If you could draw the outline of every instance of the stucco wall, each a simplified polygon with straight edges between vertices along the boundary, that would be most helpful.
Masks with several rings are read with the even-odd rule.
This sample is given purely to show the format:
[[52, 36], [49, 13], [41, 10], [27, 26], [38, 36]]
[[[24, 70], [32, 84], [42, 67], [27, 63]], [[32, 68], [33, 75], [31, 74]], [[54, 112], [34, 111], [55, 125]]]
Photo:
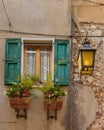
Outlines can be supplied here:
[[[0, 25], [0, 30], [6, 30], [23, 32], [39, 34], [58, 35], [70, 35], [70, 24], [71, 26], [70, 17], [70, 13], [71, 15], [70, 9], [71, 5], [70, 4], [70, 0], [64, 0], [64, 3], [63, 0], [55, 0], [51, 1], [47, 0], [25, 0], [20, 0], [16, 1], [12, 0], [4, 1], [4, 5], [2, 0], [0, 0], [0, 20], [1, 18]], [[11, 23], [11, 26], [9, 26], [9, 23]]]
[[[64, 109], [64, 108], [60, 111], [58, 112], [57, 117], [59, 119], [55, 120], [53, 119], [47, 120], [47, 115], [46, 110], [43, 109], [43, 101], [41, 96], [39, 100], [39, 98], [35, 98], [31, 100], [30, 106], [27, 112], [27, 114], [28, 118], [26, 119], [22, 118], [16, 119], [16, 114], [14, 109], [10, 108], [8, 98], [7, 98], [1, 94], [0, 99], [1, 97], [0, 102], [0, 110], [1, 108], [0, 115], [1, 115], [0, 122], [0, 129], [3, 130], [19, 130], [17, 129], [24, 130], [35, 130], [33, 129], [40, 130], [52, 130], [57, 129], [64, 130], [64, 127], [61, 125], [63, 117]], [[0, 91], [2, 90], [0, 87]]]
[[[0, 117], [1, 115], [0, 122], [0, 130], [49, 130], [53, 130], [57, 129], [62, 130], [66, 129], [62, 125], [63, 118], [65, 111], [66, 100], [67, 96], [64, 98], [64, 102], [62, 110], [57, 112], [58, 119], [56, 120], [47, 120], [47, 114], [45, 110], [43, 108], [43, 95], [39, 93], [37, 93], [40, 98], [35, 98], [31, 100], [30, 107], [28, 110], [28, 117], [26, 120], [22, 118], [18, 119], [16, 119], [16, 114], [14, 110], [15, 109], [10, 108], [8, 98], [4, 93], [6, 86], [4, 86], [4, 67], [5, 61], [4, 63], [5, 55], [5, 39], [8, 38], [66, 38], [69, 34], [70, 36], [71, 28], [71, 19], [70, 21], [71, 15], [71, 7], [70, 0], [58, 0], [52, 0], [54, 1], [46, 0], [8, 0], [4, 1], [0, 0]], [[68, 88], [63, 88], [66, 89]]]
[[83, 5], [84, 6], [80, 5], [78, 6], [74, 6], [73, 9], [73, 14], [74, 16], [78, 23], [79, 22], [89, 22], [87, 23], [91, 22], [98, 23], [102, 23], [103, 25], [104, 21], [103, 23], [104, 19], [104, 7], [103, 6], [95, 5], [92, 6], [88, 5], [87, 6]]
[[[51, 38], [47, 36], [46, 37], [31, 35], [18, 34], [12, 33], [11, 33], [4, 32], [0, 33], [0, 116], [1, 114], [0, 123], [0, 130], [19, 130], [17, 129], [24, 130], [54, 130], [56, 129], [65, 130], [64, 126], [62, 126], [62, 124], [64, 116], [65, 111], [66, 101], [67, 96], [65, 97], [64, 98], [64, 102], [63, 107], [61, 111], [58, 111], [57, 116], [57, 120], [52, 119], [48, 120], [47, 119], [47, 111], [43, 109], [43, 98], [44, 100], [42, 93], [41, 93], [34, 91], [36, 93], [37, 97], [38, 98], [33, 98], [30, 102], [30, 106], [27, 112], [27, 114], [28, 118], [26, 119], [22, 118], [16, 119], [16, 113], [14, 109], [13, 109], [9, 106], [9, 102], [8, 98], [5, 94], [4, 92], [7, 86], [4, 86], [4, 63], [3, 59], [5, 59], [5, 38], [40, 38]], [[63, 88], [65, 89], [66, 92], [67, 90], [67, 88]]]

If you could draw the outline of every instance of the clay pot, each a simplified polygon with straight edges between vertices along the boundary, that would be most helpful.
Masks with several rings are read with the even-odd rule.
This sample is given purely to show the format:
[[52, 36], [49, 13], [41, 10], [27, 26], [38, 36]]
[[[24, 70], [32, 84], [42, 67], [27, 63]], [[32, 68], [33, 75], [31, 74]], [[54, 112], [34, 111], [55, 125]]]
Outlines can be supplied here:
[[62, 98], [61, 100], [56, 100], [58, 99], [54, 100], [48, 99], [50, 100], [44, 100], [43, 104], [44, 108], [44, 109], [55, 110], [61, 110], [62, 108], [63, 102]]
[[16, 109], [20, 109], [20, 108], [24, 109], [25, 108], [29, 108], [29, 101], [25, 98], [21, 98], [21, 99], [17, 97], [13, 98], [12, 97], [9, 101], [11, 107]]

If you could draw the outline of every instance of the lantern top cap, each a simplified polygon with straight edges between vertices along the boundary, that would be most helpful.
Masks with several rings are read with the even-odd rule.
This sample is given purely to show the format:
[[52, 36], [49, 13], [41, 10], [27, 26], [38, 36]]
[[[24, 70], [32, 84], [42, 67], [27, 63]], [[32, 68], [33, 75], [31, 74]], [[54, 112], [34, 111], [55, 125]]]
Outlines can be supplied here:
[[93, 49], [90, 44], [90, 42], [87, 37], [87, 34], [86, 37], [84, 40], [84, 41], [80, 50], [91, 50], [96, 51], [96, 49]]
[[96, 49], [92, 48], [89, 41], [85, 41], [82, 45], [83, 46], [79, 49], [82, 50], [91, 50], [96, 51]]
[[87, 39], [86, 38], [82, 45], [82, 49], [91, 49], [90, 41]]
[[86, 36], [82, 45], [82, 48], [85, 49], [91, 49], [90, 42], [87, 37], [88, 36], [88, 32], [86, 32]]

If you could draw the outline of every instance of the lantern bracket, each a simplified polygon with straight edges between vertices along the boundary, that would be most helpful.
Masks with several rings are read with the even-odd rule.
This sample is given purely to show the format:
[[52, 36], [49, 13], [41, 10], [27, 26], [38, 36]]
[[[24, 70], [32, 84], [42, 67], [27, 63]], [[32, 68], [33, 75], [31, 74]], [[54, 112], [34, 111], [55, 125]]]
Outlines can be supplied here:
[[88, 40], [87, 36], [88, 38], [88, 32], [86, 32], [85, 42], [86, 41]]
[[91, 49], [90, 42], [88, 38], [88, 32], [86, 32], [86, 36], [82, 44], [82, 49]]

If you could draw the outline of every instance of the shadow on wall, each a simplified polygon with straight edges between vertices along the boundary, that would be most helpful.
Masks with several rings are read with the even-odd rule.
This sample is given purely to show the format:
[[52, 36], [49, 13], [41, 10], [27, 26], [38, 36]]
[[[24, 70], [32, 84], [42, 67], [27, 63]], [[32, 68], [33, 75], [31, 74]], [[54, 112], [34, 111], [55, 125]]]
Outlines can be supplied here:
[[66, 109], [66, 113], [64, 118], [63, 125], [65, 126], [65, 130], [86, 130], [87, 127], [94, 121], [96, 117], [96, 113], [98, 109], [98, 106], [95, 98], [94, 95], [93, 91], [89, 88], [80, 84], [72, 84], [70, 90], [69, 88], [68, 95]]

